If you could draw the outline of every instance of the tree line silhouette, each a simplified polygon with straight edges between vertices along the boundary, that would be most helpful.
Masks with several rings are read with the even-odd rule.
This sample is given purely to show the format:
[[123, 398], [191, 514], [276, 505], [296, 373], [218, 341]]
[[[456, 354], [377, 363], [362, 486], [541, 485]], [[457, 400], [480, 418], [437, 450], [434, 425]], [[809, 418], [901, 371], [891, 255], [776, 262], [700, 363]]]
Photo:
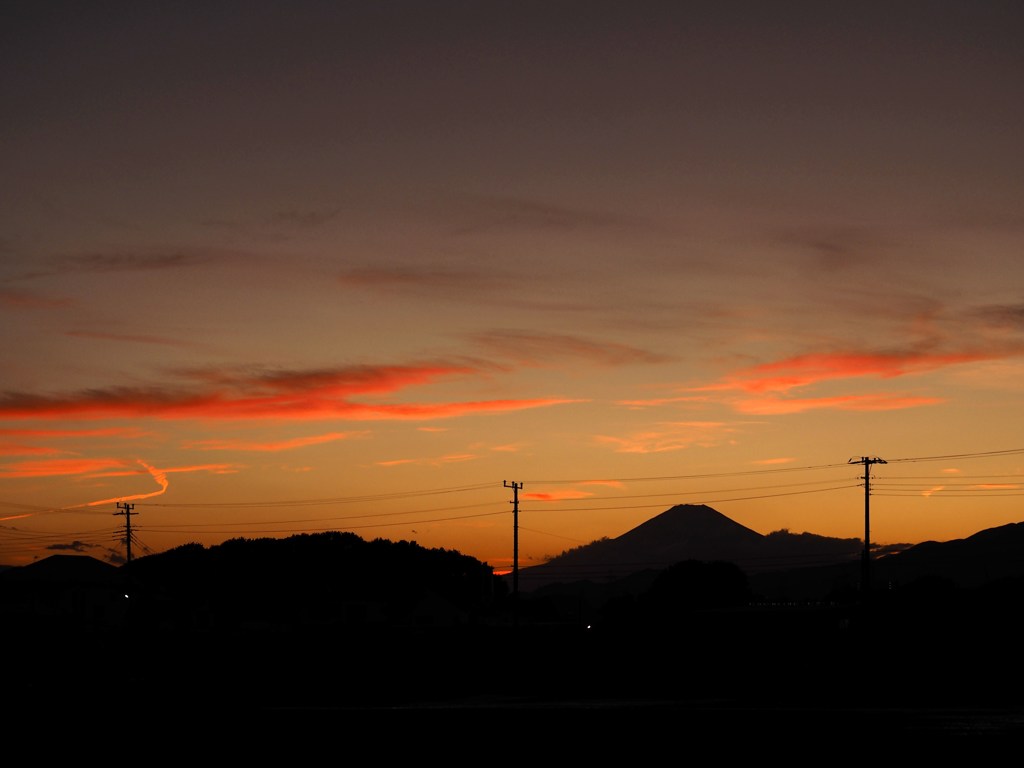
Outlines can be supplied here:
[[[586, 582], [516, 596], [489, 565], [455, 551], [334, 532], [275, 539], [234, 539], [212, 547], [191, 544], [78, 576], [41, 575], [53, 564], [44, 561], [0, 573], [0, 602], [8, 637], [23, 661], [13, 672], [11, 691], [41, 705], [70, 678], [99, 674], [147, 700], [158, 690], [185, 685], [203, 691], [202, 707], [402, 707], [485, 700], [551, 705], [555, 702], [742, 702], [764, 706], [850, 706], [962, 704], [1015, 707], [1024, 689], [1016, 656], [1016, 621], [1024, 604], [1020, 579], [1006, 578], [967, 591], [938, 576], [921, 577], [899, 589], [865, 596], [844, 587], [817, 604], [765, 604], [745, 572], [732, 562], [685, 560], [664, 569], [635, 574], [598, 590]], [[57, 556], [62, 565], [92, 558]]]

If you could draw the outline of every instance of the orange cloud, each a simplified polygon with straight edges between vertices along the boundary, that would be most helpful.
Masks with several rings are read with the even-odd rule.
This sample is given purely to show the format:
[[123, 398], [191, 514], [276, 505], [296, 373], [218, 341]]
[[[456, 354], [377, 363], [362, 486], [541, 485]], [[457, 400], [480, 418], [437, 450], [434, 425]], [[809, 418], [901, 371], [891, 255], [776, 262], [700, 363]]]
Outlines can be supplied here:
[[36, 446], [29, 446], [18, 444], [9, 443], [5, 444], [0, 444], [0, 455], [9, 456], [32, 456], [55, 455], [63, 452], [55, 449]]
[[43, 437], [47, 438], [60, 437], [104, 437], [111, 436], [115, 437], [136, 438], [146, 435], [146, 431], [133, 427], [111, 427], [109, 428], [83, 429], [0, 429], [0, 435], [24, 437]]
[[440, 457], [432, 458], [406, 459], [388, 460], [375, 462], [375, 466], [389, 467], [410, 464], [436, 466], [440, 466], [445, 464], [476, 460], [479, 456], [472, 454], [451, 454]]
[[563, 490], [559, 491], [536, 493], [526, 493], [522, 494], [522, 498], [538, 501], [552, 501], [573, 500], [593, 497], [594, 493], [576, 490]]
[[229, 464], [204, 464], [200, 465], [193, 465], [180, 467], [164, 468], [163, 473], [204, 472], [210, 472], [216, 474], [227, 474], [237, 472], [237, 465]]
[[408, 403], [358, 403], [352, 397], [387, 394], [442, 378], [474, 374], [478, 370], [465, 366], [437, 364], [401, 366], [362, 366], [340, 369], [254, 374], [228, 374], [218, 371], [188, 372], [193, 385], [176, 388], [149, 388], [115, 387], [102, 390], [89, 390], [62, 397], [48, 397], [15, 392], [0, 398], [0, 418], [16, 419], [77, 418], [83, 419], [118, 418], [202, 419], [207, 420], [258, 419], [289, 421], [333, 419], [370, 420], [429, 420], [478, 413], [510, 412], [582, 401], [562, 398], [549, 398], [416, 404]]
[[623, 400], [617, 401], [617, 404], [634, 408], [654, 407], [684, 402], [708, 402], [707, 396], [687, 396], [685, 397], [675, 397]]
[[264, 452], [278, 452], [345, 439], [361, 436], [367, 434], [366, 432], [339, 432], [267, 443], [258, 443], [250, 441], [207, 440], [188, 443], [183, 447], [203, 450], [226, 450]]
[[86, 475], [97, 474], [113, 468], [122, 468], [126, 465], [120, 459], [95, 459], [72, 458], [70, 459], [56, 459], [44, 461], [29, 461], [0, 465], [0, 477], [11, 478], [31, 478], [57, 476]]
[[902, 409], [940, 404], [945, 399], [934, 397], [878, 394], [854, 396], [856, 395], [798, 399], [787, 399], [770, 396], [744, 399], [733, 401], [732, 405], [738, 412], [755, 415], [776, 415], [798, 413], [812, 410], [831, 409], [857, 411], [877, 411]]
[[864, 353], [808, 354], [751, 367], [734, 374], [719, 384], [700, 389], [736, 389], [749, 392], [784, 392], [824, 381], [868, 376], [890, 378], [932, 370], [953, 365], [990, 359], [992, 354], [966, 353], [934, 354], [910, 352], [902, 354], [890, 353]]
[[[863, 411], [895, 410], [945, 403], [943, 398], [889, 393], [803, 398], [797, 396], [796, 391], [824, 382], [846, 379], [870, 377], [886, 379], [925, 372], [954, 365], [991, 359], [996, 353], [965, 352], [942, 354], [910, 351], [905, 353], [845, 353], [801, 355], [740, 370], [713, 384], [688, 390], [692, 392], [708, 392], [739, 393], [736, 397], [725, 400], [736, 410], [743, 413], [763, 415], [789, 414], [824, 409]], [[661, 404], [662, 401], [628, 401], [632, 404]]]
[[523, 446], [519, 444], [507, 444], [503, 445], [492, 446], [489, 450], [496, 452], [516, 453], [523, 450]]

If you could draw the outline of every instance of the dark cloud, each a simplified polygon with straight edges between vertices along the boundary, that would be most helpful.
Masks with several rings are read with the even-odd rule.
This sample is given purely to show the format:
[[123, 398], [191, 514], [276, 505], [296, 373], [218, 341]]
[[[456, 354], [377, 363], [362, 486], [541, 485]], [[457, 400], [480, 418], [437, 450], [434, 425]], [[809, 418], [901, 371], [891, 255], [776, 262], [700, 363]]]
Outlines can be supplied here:
[[457, 230], [456, 234], [465, 235], [496, 231], [503, 232], [518, 230], [547, 232], [625, 228], [632, 231], [651, 226], [645, 220], [615, 212], [580, 209], [531, 199], [490, 197], [477, 199], [471, 204], [467, 213], [473, 220]]
[[52, 260], [47, 267], [22, 273], [6, 279], [7, 282], [35, 279], [59, 275], [79, 273], [106, 273], [155, 271], [188, 268], [210, 262], [212, 257], [202, 254], [172, 253], [149, 255], [113, 252], [109, 253], [97, 253], [62, 256]]
[[976, 309], [973, 314], [986, 324], [996, 327], [1014, 330], [1024, 330], [1024, 303], [1019, 304], [992, 305]]
[[351, 269], [341, 274], [338, 279], [343, 285], [385, 291], [397, 291], [421, 293], [427, 293], [455, 291], [461, 292], [486, 290], [499, 287], [502, 281], [496, 275], [473, 269], [464, 269], [449, 267], [426, 267], [402, 265], [381, 267], [364, 267]]

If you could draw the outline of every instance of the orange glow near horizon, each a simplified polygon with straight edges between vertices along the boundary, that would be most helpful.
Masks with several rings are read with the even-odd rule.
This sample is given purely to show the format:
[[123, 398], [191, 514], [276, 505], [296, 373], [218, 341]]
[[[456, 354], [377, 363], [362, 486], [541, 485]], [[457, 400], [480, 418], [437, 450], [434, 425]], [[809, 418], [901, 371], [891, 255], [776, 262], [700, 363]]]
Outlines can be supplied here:
[[1024, 487], [1024, 230], [1019, 225], [1024, 176], [1017, 127], [1024, 119], [1019, 93], [1018, 10], [1004, 3], [976, 15], [931, 8], [926, 25], [878, 8], [768, 7], [739, 23], [727, 6], [660, 3], [642, 12], [600, 3], [563, 25], [541, 3], [470, 14], [442, 2], [427, 14], [348, 13], [317, 3], [297, 14], [262, 6], [237, 36], [190, 9], [117, 17], [84, 7], [71, 36], [57, 17], [29, 7], [5, 20], [19, 87], [6, 90], [0, 213], [0, 355], [0, 564], [22, 564], [65, 550], [111, 558], [111, 517], [118, 502], [135, 502], [132, 533], [153, 552], [193, 543], [338, 530], [464, 552], [501, 569], [512, 565], [514, 497], [506, 482], [519, 482], [519, 553], [523, 567], [596, 540], [620, 535], [678, 504], [702, 503], [760, 534], [782, 529], [846, 538], [863, 536], [864, 469], [848, 459], [876, 455], [889, 463], [871, 466], [872, 532], [879, 544], [954, 539], [1024, 519], [1018, 502]]

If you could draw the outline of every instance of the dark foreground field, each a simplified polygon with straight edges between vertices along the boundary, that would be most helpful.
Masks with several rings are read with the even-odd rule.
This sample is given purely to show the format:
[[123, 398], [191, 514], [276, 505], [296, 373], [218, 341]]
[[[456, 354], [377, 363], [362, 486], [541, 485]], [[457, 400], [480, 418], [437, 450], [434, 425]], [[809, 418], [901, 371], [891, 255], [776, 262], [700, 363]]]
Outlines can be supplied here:
[[[756, 629], [723, 622], [714, 627], [679, 626], [608, 632], [574, 627], [481, 627], [444, 630], [368, 632], [330, 630], [162, 633], [154, 630], [58, 635], [10, 631], [5, 709], [12, 716], [101, 716], [113, 724], [126, 711], [140, 724], [188, 719], [189, 724], [231, 734], [231, 723], [245, 722], [252, 733], [283, 733], [297, 728], [311, 737], [343, 732], [436, 728], [438, 734], [518, 734], [519, 745], [542, 739], [583, 739], [590, 750], [600, 738], [609, 744], [642, 737], [646, 743], [700, 743], [731, 749], [758, 741], [801, 743], [807, 740], [850, 745], [884, 738], [935, 745], [937, 739], [1014, 739], [1024, 736], [1024, 678], [1016, 635], [1001, 624], [897, 626], [889, 622], [839, 627], [762, 624]], [[586, 735], [572, 730], [585, 723]]]

